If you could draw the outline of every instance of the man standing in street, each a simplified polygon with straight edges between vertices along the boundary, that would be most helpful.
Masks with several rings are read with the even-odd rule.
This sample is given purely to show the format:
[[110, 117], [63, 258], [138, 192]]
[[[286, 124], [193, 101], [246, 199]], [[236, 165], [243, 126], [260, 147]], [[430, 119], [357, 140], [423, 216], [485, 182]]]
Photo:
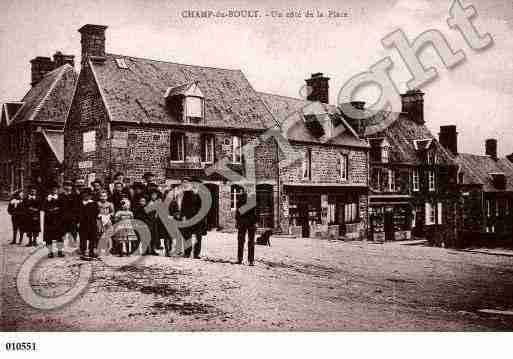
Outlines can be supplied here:
[[240, 197], [240, 201], [237, 203], [236, 218], [236, 224], [238, 231], [238, 249], [237, 254], [238, 258], [237, 263], [242, 265], [246, 234], [248, 234], [248, 261], [250, 266], [254, 265], [255, 238], [257, 218], [255, 206], [249, 209], [243, 213], [241, 213], [241, 209], [247, 202], [248, 198], [245, 190]]

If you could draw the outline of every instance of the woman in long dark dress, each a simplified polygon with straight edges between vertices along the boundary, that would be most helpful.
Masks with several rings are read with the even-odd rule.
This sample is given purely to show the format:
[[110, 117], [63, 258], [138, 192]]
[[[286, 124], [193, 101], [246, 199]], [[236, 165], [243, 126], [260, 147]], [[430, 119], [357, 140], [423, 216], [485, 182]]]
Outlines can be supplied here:
[[24, 203], [23, 207], [26, 215], [25, 222], [26, 227], [25, 230], [29, 239], [29, 243], [25, 246], [37, 246], [37, 240], [39, 235], [41, 231], [40, 214], [41, 208], [41, 201], [36, 188], [35, 187], [31, 187], [28, 195]]
[[19, 237], [20, 239], [19, 244], [21, 244], [23, 237], [22, 221], [23, 219], [23, 209], [22, 204], [24, 195], [22, 191], [15, 192], [10, 201], [8, 207], [8, 212], [11, 216], [12, 224], [12, 230], [13, 234], [11, 244], [16, 244], [17, 238], [19, 232]]
[[63, 250], [63, 238], [65, 233], [63, 223], [63, 200], [59, 197], [58, 190], [58, 186], [53, 184], [50, 192], [43, 202], [42, 207], [44, 214], [44, 227], [43, 238], [48, 250], [48, 258], [54, 258], [53, 249], [53, 243], [57, 242], [58, 257], [64, 257]]

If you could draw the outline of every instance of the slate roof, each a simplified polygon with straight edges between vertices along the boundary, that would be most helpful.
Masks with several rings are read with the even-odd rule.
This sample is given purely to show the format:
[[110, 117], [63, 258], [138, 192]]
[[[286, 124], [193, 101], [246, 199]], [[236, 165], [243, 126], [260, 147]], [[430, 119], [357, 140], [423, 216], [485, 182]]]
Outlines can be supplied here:
[[431, 143], [429, 148], [434, 148], [438, 164], [452, 165], [456, 165], [452, 155], [442, 146], [429, 130], [425, 124], [420, 124], [414, 121], [410, 120], [406, 113], [401, 113], [385, 112], [381, 111], [369, 119], [364, 120], [366, 125], [364, 130], [366, 138], [370, 139], [375, 138], [386, 138], [390, 145], [389, 156], [391, 162], [418, 165], [423, 163], [421, 152], [416, 149], [415, 141], [419, 144], [419, 140], [431, 139]]
[[11, 120], [11, 124], [29, 121], [54, 122], [60, 122], [64, 124], [72, 99], [77, 79], [77, 75], [73, 67], [66, 64], [45, 75], [42, 80], [29, 90], [22, 100], [23, 104], [19, 109]]
[[[369, 147], [365, 141], [360, 140], [352, 128], [346, 123], [337, 107], [333, 105], [310, 101], [284, 96], [260, 92], [259, 94], [275, 117], [279, 121], [281, 129], [287, 139], [294, 141], [308, 142], [313, 143], [321, 143], [359, 147]], [[325, 141], [314, 136], [307, 126], [305, 120], [312, 116], [316, 117], [321, 122], [331, 119], [335, 124], [342, 123], [341, 130], [337, 135]]]
[[489, 173], [504, 173], [507, 180], [505, 191], [513, 191], [513, 164], [506, 158], [500, 158], [495, 160], [488, 156], [463, 153], [459, 153], [455, 158], [456, 162], [461, 166], [460, 168], [463, 174], [463, 184], [474, 185], [482, 185], [484, 191], [491, 192], [499, 191], [493, 186], [492, 178]]
[[59, 163], [63, 164], [64, 156], [64, 132], [55, 130], [43, 129], [41, 132], [55, 156]]
[[[227, 127], [243, 129], [265, 129], [275, 125], [275, 120], [249, 82], [240, 70], [223, 69], [180, 64], [106, 53], [105, 61], [90, 60], [90, 64], [109, 112], [110, 120], [126, 122], [161, 124], [182, 124], [180, 120], [174, 117], [166, 107], [165, 94], [167, 89], [182, 86], [196, 81], [204, 96], [205, 104], [205, 121], [203, 125], [215, 127]], [[120, 68], [115, 60], [123, 57], [129, 69]], [[190, 126], [199, 126], [192, 123]]]
[[21, 102], [11, 102], [3, 104], [3, 111], [2, 115], [4, 122], [5, 120], [5, 125], [9, 125], [12, 119], [16, 113], [21, 107], [24, 104]]

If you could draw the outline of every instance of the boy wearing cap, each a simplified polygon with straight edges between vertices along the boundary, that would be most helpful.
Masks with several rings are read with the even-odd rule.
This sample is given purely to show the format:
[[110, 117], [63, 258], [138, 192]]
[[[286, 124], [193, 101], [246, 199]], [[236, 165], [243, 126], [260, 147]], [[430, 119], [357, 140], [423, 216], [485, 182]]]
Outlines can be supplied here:
[[82, 192], [82, 198], [80, 212], [79, 228], [80, 240], [80, 251], [82, 256], [86, 256], [87, 249], [89, 249], [88, 257], [95, 258], [97, 257], [94, 251], [97, 241], [97, 220], [99, 213], [98, 205], [97, 202], [93, 201], [93, 194], [91, 188], [85, 188]]

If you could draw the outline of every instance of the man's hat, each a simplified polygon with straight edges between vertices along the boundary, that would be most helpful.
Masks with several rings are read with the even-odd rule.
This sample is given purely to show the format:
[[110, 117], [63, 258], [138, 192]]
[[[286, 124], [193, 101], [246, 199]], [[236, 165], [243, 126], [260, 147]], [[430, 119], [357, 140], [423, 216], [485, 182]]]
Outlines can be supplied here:
[[143, 178], [154, 177], [155, 175], [151, 172], [145, 172], [143, 176]]
[[67, 186], [71, 186], [73, 185], [71, 181], [67, 180], [63, 182], [63, 187]]

